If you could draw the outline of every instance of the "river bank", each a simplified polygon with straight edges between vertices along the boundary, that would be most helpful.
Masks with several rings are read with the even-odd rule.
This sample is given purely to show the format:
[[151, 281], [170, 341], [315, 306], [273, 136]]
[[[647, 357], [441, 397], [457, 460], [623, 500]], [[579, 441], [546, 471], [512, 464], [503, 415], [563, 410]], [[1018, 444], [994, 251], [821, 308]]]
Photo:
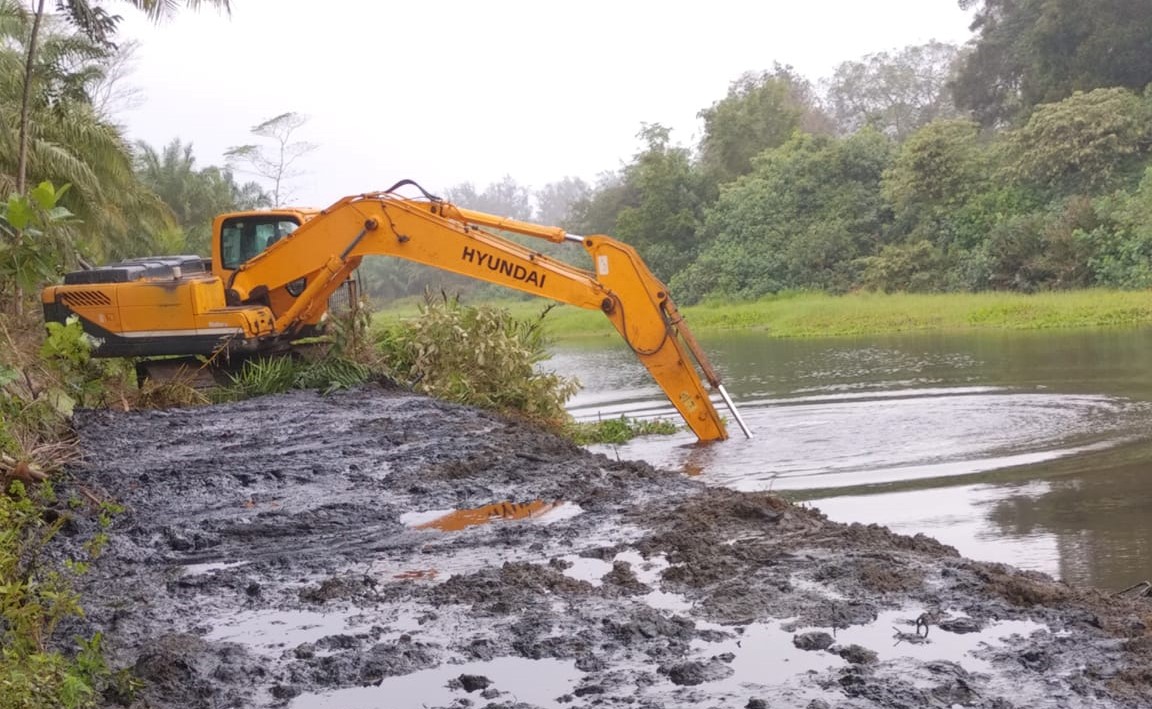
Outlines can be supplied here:
[[[1000, 292], [992, 293], [906, 294], [861, 293], [836, 296], [819, 293], [790, 293], [755, 301], [713, 301], [681, 308], [695, 334], [735, 330], [758, 331], [780, 338], [824, 337], [912, 332], [961, 332], [995, 330], [1029, 330], [1152, 325], [1152, 294], [1142, 291], [1084, 290], [1031, 294]], [[545, 319], [545, 331], [556, 340], [617, 335], [602, 314], [563, 305], [552, 310]], [[518, 318], [530, 318], [540, 313], [549, 300], [483, 300], [464, 297], [470, 303], [486, 302], [509, 310]], [[408, 299], [384, 305], [376, 316], [376, 324], [382, 325], [416, 315], [418, 299]]]
[[833, 524], [817, 511], [770, 494], [710, 489], [677, 473], [597, 455], [535, 428], [478, 410], [373, 387], [324, 396], [304, 391], [208, 407], [157, 412], [81, 412], [75, 423], [86, 458], [78, 478], [124, 503], [107, 550], [84, 579], [87, 614], [77, 632], [103, 631], [110, 658], [147, 682], [132, 706], [157, 709], [208, 707], [580, 707], [592, 705], [770, 707], [1138, 707], [1152, 702], [1152, 609], [1147, 601], [1114, 597], [1001, 565], [973, 562], [927, 537], [895, 535], [879, 526]]

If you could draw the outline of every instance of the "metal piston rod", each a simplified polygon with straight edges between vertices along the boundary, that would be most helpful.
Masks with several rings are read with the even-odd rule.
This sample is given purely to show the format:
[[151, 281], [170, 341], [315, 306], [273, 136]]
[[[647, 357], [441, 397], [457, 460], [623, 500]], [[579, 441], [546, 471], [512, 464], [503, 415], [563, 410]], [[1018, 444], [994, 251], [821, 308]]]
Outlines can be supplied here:
[[735, 403], [731, 398], [723, 385], [718, 383], [716, 387], [728, 408], [733, 415], [737, 423], [747, 439], [752, 439], [753, 436], [736, 407]]
[[752, 439], [753, 435], [740, 414], [734, 402], [729, 395], [707, 357], [691, 332], [684, 322], [678, 310], [671, 300], [667, 298], [664, 302], [664, 308], [670, 324], [675, 326], [677, 331], [687, 347], [700, 366], [709, 384], [718, 390], [723, 400], [747, 439]]

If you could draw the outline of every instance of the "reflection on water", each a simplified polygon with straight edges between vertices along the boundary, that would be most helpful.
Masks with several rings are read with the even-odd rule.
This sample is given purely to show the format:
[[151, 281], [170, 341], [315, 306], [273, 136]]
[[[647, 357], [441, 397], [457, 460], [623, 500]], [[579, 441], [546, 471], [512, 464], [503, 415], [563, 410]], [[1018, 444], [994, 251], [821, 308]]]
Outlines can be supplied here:
[[569, 517], [580, 512], [580, 507], [559, 501], [549, 501], [537, 500], [524, 503], [502, 502], [485, 505], [478, 508], [407, 513], [401, 516], [401, 522], [417, 529], [434, 529], [442, 531], [459, 531], [472, 526], [481, 525], [497, 520], [516, 520], [542, 517], [547, 514], [550, 520]]
[[[788, 623], [757, 623], [747, 626], [738, 637], [721, 643], [694, 643], [712, 655], [727, 651], [736, 656], [730, 665], [735, 672], [726, 683], [735, 688], [745, 684], [763, 685], [769, 676], [774, 684], [791, 676], [848, 665], [836, 652], [855, 643], [875, 652], [883, 662], [912, 657], [925, 662], [945, 660], [957, 663], [970, 672], [991, 673], [992, 664], [979, 656], [1001, 644], [1001, 640], [1013, 635], [1028, 636], [1038, 632], [1048, 632], [1047, 626], [1029, 621], [996, 621], [977, 632], [958, 634], [933, 627], [926, 636], [920, 634], [914, 620], [922, 611], [918, 608], [910, 607], [898, 610], [881, 612], [874, 622], [837, 629], [833, 645], [824, 651], [799, 649], [792, 640], [797, 634], [830, 630], [816, 627], [793, 627]], [[964, 618], [963, 612], [956, 611], [949, 617]]]
[[290, 705], [292, 709], [327, 709], [337, 707], [341, 709], [420, 709], [431, 706], [470, 706], [477, 697], [457, 685], [453, 685], [451, 680], [465, 674], [482, 675], [490, 680], [492, 687], [503, 696], [514, 696], [519, 707], [523, 703], [541, 707], [561, 707], [556, 698], [565, 694], [575, 685], [581, 674], [572, 662], [548, 658], [536, 660], [512, 657], [502, 657], [487, 661], [449, 665], [384, 679], [373, 686], [349, 688], [321, 694], [305, 694], [294, 699]]
[[[698, 446], [690, 433], [640, 439], [623, 446], [593, 449], [687, 471], [708, 483], [742, 489], [785, 489], [794, 497], [812, 500], [835, 520], [884, 523], [903, 533], [925, 532], [957, 547], [963, 554], [1045, 571], [1068, 580], [1121, 589], [1152, 574], [1152, 335], [1144, 330], [937, 335], [786, 341], [753, 333], [705, 337], [704, 344], [757, 437], [748, 442], [738, 435], [721, 444]], [[580, 378], [585, 388], [569, 405], [578, 418], [676, 415], [630, 352], [609, 340], [563, 346], [549, 367]]]

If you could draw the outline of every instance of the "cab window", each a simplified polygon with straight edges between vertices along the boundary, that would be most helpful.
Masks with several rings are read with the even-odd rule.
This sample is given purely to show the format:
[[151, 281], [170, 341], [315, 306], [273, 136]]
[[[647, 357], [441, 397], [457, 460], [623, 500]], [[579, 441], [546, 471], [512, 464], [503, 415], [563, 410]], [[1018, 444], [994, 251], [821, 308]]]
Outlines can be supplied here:
[[265, 250], [270, 245], [294, 232], [300, 226], [294, 219], [281, 215], [238, 217], [225, 220], [221, 230], [221, 251], [223, 268], [231, 270], [236, 268]]

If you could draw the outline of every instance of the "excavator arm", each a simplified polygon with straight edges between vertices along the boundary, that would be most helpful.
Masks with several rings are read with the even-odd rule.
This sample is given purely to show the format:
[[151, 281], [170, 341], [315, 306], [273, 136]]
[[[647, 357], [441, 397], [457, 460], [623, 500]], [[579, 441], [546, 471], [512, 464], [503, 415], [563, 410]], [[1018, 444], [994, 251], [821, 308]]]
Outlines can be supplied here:
[[[297, 280], [304, 271], [312, 275], [290, 308], [274, 314], [273, 336], [291, 336], [305, 323], [315, 321], [333, 294], [367, 255], [387, 255], [401, 258], [605, 314], [701, 441], [725, 440], [727, 431], [691, 361], [695, 359], [710, 384], [717, 388], [743, 430], [749, 434], [716, 373], [688, 329], [665, 287], [649, 270], [632, 247], [605, 236], [576, 236], [556, 227], [546, 227], [463, 209], [435, 198], [421, 199], [402, 198], [391, 191], [346, 197], [305, 222], [295, 232], [239, 267], [228, 280], [227, 301], [243, 304]], [[595, 271], [588, 271], [548, 257], [490, 231], [501, 230], [559, 242], [578, 242], [590, 254]]]

